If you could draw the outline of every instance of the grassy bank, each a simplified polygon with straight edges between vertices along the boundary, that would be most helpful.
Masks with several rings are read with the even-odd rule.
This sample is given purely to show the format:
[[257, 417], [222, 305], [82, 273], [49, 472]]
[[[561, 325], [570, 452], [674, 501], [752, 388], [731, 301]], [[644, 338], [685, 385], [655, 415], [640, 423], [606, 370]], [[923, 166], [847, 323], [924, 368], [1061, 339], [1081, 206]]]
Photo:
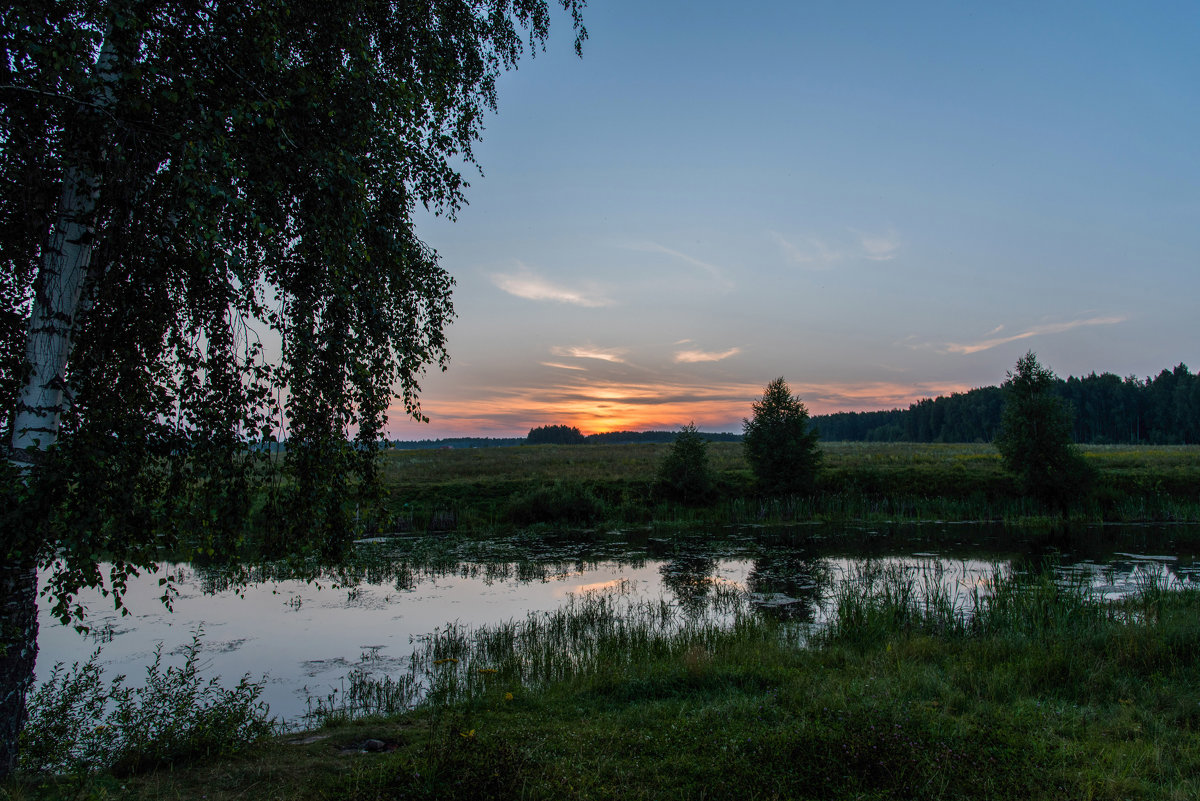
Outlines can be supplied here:
[[[392, 518], [386, 526], [416, 530], [492, 530], [535, 523], [582, 526], [624, 525], [651, 522], [754, 523], [804, 520], [861, 521], [996, 520], [1015, 525], [1044, 522], [1061, 514], [1021, 495], [991, 444], [824, 443], [825, 464], [811, 497], [759, 498], [739, 443], [712, 443], [707, 450], [716, 480], [713, 494], [702, 503], [687, 506], [663, 500], [654, 488], [655, 473], [671, 445], [656, 444], [548, 446], [432, 451], [392, 451], [385, 454], [382, 475], [390, 493]], [[1200, 446], [1086, 446], [1081, 450], [1098, 475], [1095, 491], [1069, 509], [1070, 518], [1085, 522], [1200, 521]]]
[[954, 596], [930, 573], [868, 567], [826, 604], [836, 623], [816, 632], [752, 612], [743, 596], [728, 592], [705, 615], [693, 619], [617, 592], [583, 598], [562, 613], [485, 629], [445, 631], [425, 644], [420, 671], [438, 687], [429, 703], [399, 716], [335, 723], [308, 736], [288, 735], [266, 741], [236, 759], [184, 763], [124, 779], [96, 776], [83, 787], [52, 781], [9, 786], [9, 799], [67, 796], [161, 799], [328, 799], [645, 798], [1192, 799], [1200, 793], [1200, 591], [1168, 592], [1149, 579], [1136, 597], [1111, 604], [1043, 575], [1000, 579], [983, 595]]

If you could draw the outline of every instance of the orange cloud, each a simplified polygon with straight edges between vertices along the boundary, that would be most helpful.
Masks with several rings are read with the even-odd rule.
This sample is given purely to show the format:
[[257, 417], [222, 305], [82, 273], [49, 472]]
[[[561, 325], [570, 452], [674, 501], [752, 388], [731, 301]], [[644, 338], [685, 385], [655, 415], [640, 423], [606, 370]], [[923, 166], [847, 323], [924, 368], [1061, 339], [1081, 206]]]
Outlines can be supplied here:
[[695, 350], [686, 350], [680, 351], [675, 354], [674, 361], [678, 363], [688, 363], [711, 362], [721, 361], [741, 353], [741, 349], [736, 346], [727, 350], [718, 352]]
[[592, 359], [616, 363], [625, 363], [624, 355], [628, 349], [620, 348], [601, 348], [589, 345], [585, 346], [564, 347], [560, 346], [551, 347], [551, 351], [554, 355], [585, 359]]

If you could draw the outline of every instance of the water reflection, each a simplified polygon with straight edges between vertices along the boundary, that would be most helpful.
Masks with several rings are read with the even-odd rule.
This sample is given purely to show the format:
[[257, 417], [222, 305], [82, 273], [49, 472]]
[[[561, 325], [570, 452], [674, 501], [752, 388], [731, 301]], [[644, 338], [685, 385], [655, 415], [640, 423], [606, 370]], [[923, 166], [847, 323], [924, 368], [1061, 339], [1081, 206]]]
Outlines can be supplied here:
[[1200, 583], [1196, 556], [1200, 527], [1147, 527], [1124, 531], [1108, 528], [1020, 539], [997, 526], [839, 529], [811, 527], [670, 533], [648, 531], [549, 537], [516, 536], [484, 542], [422, 538], [362, 545], [347, 562], [333, 567], [296, 563], [246, 566], [170, 565], [163, 570], [177, 577], [180, 592], [172, 615], [158, 604], [157, 574], [131, 580], [127, 602], [132, 618], [106, 611], [99, 595], [83, 599], [92, 609], [93, 638], [83, 638], [43, 614], [38, 674], [45, 677], [54, 662], [84, 660], [101, 641], [104, 664], [137, 680], [161, 640], [165, 653], [177, 652], [202, 627], [205, 670], [231, 684], [244, 673], [269, 676], [265, 698], [277, 715], [293, 718], [304, 713], [307, 699], [338, 689], [352, 669], [390, 675], [406, 667], [415, 641], [446, 625], [490, 625], [560, 608], [572, 594], [620, 589], [621, 594], [669, 603], [684, 614], [698, 614], [732, 592], [743, 592], [762, 613], [817, 625], [827, 618], [835, 585], [867, 564], [917, 566], [957, 597], [968, 597], [998, 570], [1033, 573], [1050, 566], [1063, 581], [1081, 582], [1108, 596], [1129, 592], [1152, 576], [1166, 587]]
[[670, 592], [685, 611], [697, 611], [707, 604], [710, 592], [715, 582], [718, 563], [716, 557], [702, 550], [678, 552], [659, 567], [659, 571], [662, 587]]
[[770, 610], [782, 618], [804, 622], [814, 622], [823, 590], [830, 583], [831, 573], [829, 561], [810, 554], [788, 550], [765, 552], [756, 557], [747, 576], [747, 590], [754, 594], [757, 604], [762, 608]]

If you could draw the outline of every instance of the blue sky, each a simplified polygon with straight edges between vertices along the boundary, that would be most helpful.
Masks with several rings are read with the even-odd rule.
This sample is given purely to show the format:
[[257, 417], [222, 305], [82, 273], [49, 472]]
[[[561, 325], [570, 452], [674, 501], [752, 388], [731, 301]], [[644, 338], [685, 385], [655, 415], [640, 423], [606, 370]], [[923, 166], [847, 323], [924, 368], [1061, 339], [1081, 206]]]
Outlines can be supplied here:
[[457, 321], [448, 329], [451, 369], [423, 381], [427, 426], [392, 417], [391, 433], [402, 438], [522, 435], [535, 425], [570, 423], [586, 431], [675, 427], [693, 420], [705, 430], [736, 430], [763, 385], [782, 374], [814, 413], [904, 406], [918, 398], [996, 383], [1029, 348], [1060, 375], [1107, 371], [1144, 376], [1183, 361], [1195, 370], [1200, 358], [1200, 3], [733, 3], [594, 1], [585, 14], [589, 33], [582, 60], [572, 53], [569, 21], [557, 16], [548, 49], [500, 80], [500, 105], [476, 151], [485, 175], [470, 173], [469, 204], [454, 221], [422, 216], [417, 229], [456, 278]]

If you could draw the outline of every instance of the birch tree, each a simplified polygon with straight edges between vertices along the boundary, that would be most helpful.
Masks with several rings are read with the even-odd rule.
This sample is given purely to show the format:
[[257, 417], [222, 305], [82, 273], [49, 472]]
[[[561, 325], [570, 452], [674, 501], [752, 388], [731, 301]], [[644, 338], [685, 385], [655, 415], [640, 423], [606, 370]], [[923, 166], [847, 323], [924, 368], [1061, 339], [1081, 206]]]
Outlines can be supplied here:
[[[103, 587], [119, 605], [126, 578], [166, 553], [236, 554], [252, 533], [260, 550], [333, 554], [348, 541], [355, 511], [373, 499], [375, 451], [392, 404], [420, 419], [419, 379], [427, 368], [447, 365], [444, 328], [453, 315], [450, 277], [412, 228], [418, 206], [452, 217], [464, 202], [462, 167], [472, 165], [485, 113], [496, 108], [496, 78], [549, 35], [550, 8], [544, 0], [26, 0], [0, 11], [0, 395], [8, 457], [0, 466], [3, 561], [0, 576], [0, 779], [12, 771], [36, 655], [38, 574], [48, 576], [42, 591], [61, 620], [81, 619], [80, 588]], [[577, 53], [585, 36], [579, 15], [585, 0], [557, 0], [573, 19]], [[287, 438], [286, 456], [274, 459], [267, 444]]]

